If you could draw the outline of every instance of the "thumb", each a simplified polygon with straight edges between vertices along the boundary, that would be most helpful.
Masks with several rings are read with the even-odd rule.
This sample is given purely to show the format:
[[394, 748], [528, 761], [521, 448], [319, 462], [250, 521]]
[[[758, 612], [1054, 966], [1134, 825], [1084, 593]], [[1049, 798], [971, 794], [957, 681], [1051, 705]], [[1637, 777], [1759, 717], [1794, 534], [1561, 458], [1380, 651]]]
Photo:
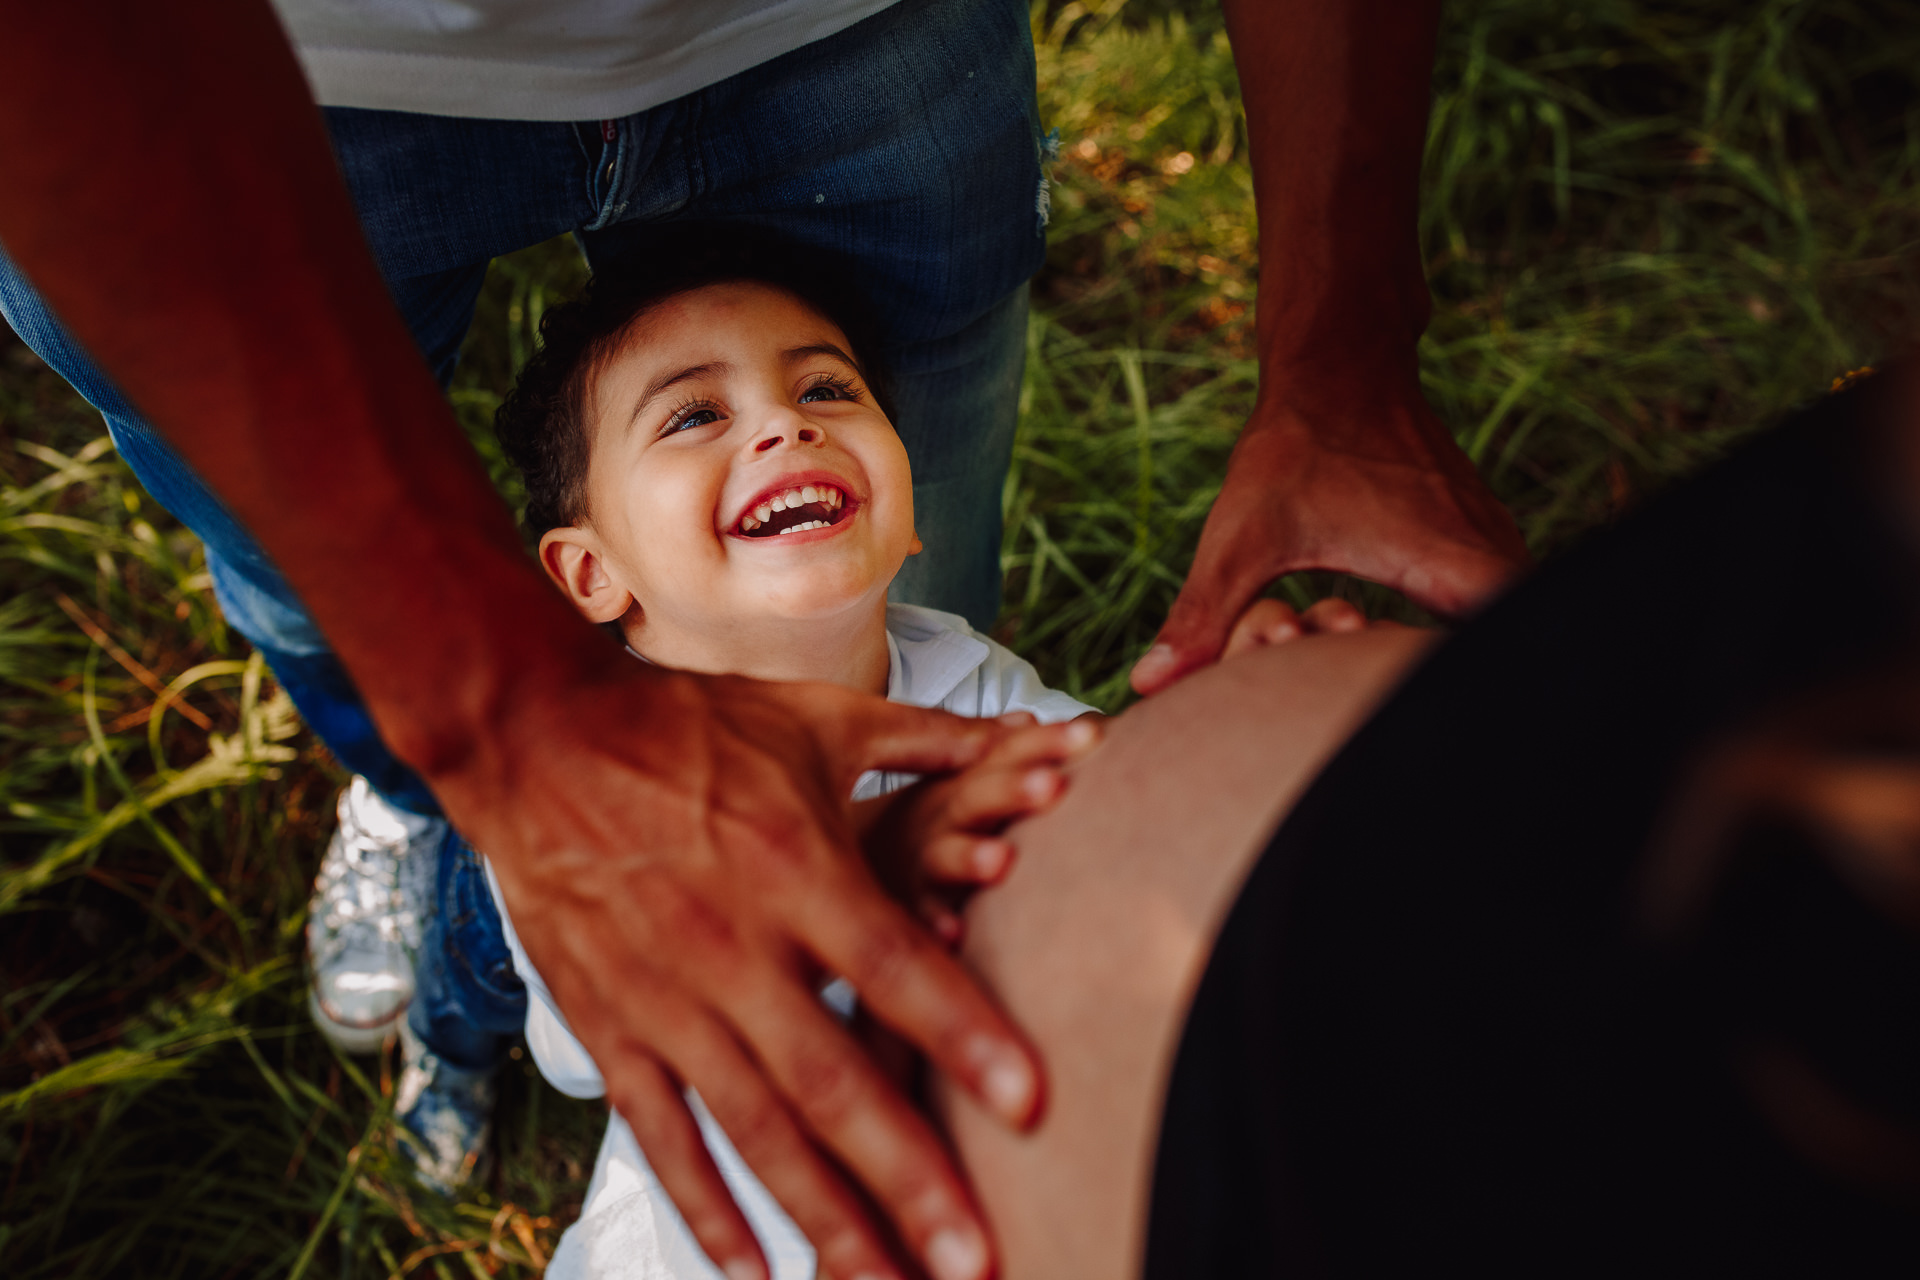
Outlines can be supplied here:
[[1165, 689], [1190, 672], [1218, 660], [1240, 615], [1266, 583], [1231, 571], [1214, 557], [1207, 556], [1204, 541], [1201, 551], [1154, 642], [1129, 673], [1133, 689], [1145, 697]]

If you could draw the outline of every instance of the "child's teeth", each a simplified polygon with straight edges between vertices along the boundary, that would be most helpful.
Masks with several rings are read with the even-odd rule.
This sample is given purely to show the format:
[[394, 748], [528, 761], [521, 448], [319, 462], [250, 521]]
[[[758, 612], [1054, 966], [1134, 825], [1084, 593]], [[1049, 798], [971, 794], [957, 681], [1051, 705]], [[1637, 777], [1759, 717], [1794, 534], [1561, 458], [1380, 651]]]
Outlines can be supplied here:
[[[785, 491], [761, 503], [742, 518], [742, 530], [751, 530], [769, 522], [774, 513], [791, 510], [807, 504], [822, 504], [830, 511], [838, 511], [844, 507], [846, 494], [835, 486], [823, 485], [807, 485]], [[796, 532], [830, 525], [831, 521], [813, 520], [785, 529], [780, 532]]]

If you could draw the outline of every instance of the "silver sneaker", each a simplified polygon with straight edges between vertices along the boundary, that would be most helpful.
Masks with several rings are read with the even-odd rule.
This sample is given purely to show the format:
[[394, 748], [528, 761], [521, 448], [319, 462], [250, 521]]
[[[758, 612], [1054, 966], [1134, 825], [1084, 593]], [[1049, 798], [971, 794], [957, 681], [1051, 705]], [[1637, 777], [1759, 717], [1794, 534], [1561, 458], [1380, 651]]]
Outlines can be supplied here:
[[390, 805], [358, 775], [338, 799], [339, 824], [322, 861], [309, 908], [306, 935], [310, 974], [309, 1005], [315, 1024], [326, 1037], [347, 1053], [374, 1053], [403, 1020], [415, 992], [414, 957], [419, 949], [422, 925], [431, 902], [439, 847], [448, 827], [444, 820], [413, 814]]

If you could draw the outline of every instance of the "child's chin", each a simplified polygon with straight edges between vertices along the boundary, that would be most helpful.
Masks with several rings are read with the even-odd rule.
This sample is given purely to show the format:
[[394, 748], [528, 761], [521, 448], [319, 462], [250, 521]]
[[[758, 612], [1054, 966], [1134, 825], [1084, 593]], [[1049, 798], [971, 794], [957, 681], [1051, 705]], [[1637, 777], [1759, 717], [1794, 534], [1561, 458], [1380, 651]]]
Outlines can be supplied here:
[[821, 575], [820, 579], [804, 581], [785, 581], [774, 585], [763, 598], [768, 612], [776, 617], [796, 621], [832, 617], [871, 602], [877, 596], [884, 596], [884, 586], [877, 586], [867, 577], [850, 578], [833, 575]]

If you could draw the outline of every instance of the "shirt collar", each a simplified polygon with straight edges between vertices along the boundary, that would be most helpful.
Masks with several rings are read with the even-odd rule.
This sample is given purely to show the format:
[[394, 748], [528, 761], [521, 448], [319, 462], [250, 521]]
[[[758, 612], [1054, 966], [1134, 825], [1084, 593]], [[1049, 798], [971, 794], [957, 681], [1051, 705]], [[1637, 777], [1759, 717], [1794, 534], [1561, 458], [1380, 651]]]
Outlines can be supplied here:
[[927, 708], [938, 707], [966, 677], [978, 669], [990, 654], [987, 642], [973, 635], [946, 627], [927, 627], [899, 615], [905, 612], [889, 606], [887, 636], [890, 664], [887, 697], [892, 702]]

